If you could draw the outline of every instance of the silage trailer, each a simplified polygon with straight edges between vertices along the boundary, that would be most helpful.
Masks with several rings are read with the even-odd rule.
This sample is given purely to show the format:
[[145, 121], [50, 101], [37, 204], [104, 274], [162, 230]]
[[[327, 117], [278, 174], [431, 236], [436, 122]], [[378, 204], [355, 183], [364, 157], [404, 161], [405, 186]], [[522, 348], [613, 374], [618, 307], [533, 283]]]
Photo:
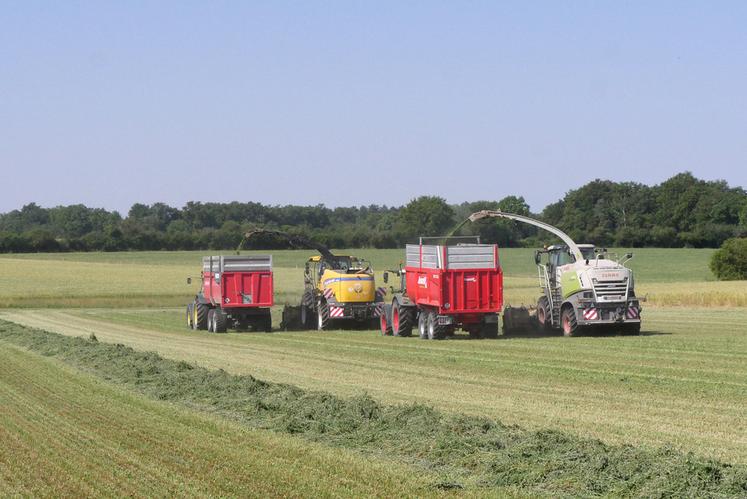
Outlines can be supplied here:
[[[494, 338], [498, 336], [499, 314], [503, 305], [503, 275], [499, 260], [498, 247], [494, 244], [479, 244], [479, 238], [471, 238], [476, 242], [464, 242], [465, 238], [438, 238], [439, 244], [426, 244], [427, 238], [420, 238], [419, 244], [406, 244], [406, 259], [404, 268], [394, 271], [400, 278], [399, 290], [394, 290], [391, 304], [386, 305], [380, 318], [381, 332], [385, 335], [410, 336], [413, 326], [417, 322], [420, 339], [443, 339], [452, 334], [458, 328], [468, 331], [472, 338]], [[384, 281], [388, 282], [389, 273], [384, 273]]]
[[186, 313], [187, 325], [193, 329], [200, 329], [212, 332], [225, 332], [230, 328], [245, 330], [251, 327], [255, 331], [271, 331], [271, 308], [274, 303], [273, 288], [272, 255], [232, 255], [230, 256], [203, 256], [201, 278], [201, 288], [192, 302], [188, 304]]

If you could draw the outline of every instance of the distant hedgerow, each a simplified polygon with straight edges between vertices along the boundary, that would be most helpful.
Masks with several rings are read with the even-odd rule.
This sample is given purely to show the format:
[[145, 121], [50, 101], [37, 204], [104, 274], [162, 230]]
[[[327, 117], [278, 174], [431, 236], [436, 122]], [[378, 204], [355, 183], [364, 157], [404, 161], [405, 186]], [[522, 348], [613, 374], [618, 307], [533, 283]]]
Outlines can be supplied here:
[[725, 241], [721, 248], [713, 254], [710, 264], [710, 268], [719, 280], [747, 280], [747, 238], [733, 238]]

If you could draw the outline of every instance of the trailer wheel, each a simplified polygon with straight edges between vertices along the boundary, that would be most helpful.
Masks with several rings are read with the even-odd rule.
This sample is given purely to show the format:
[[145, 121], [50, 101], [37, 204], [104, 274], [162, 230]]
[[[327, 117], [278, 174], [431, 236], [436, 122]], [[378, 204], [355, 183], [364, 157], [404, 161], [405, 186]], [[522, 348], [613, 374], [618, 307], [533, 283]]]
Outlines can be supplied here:
[[264, 332], [272, 332], [272, 319], [271, 312], [268, 310], [267, 314], [262, 317], [262, 325]]
[[488, 339], [498, 339], [498, 322], [495, 323], [486, 323], [482, 324], [481, 329], [481, 337]]
[[564, 336], [569, 337], [575, 335], [578, 331], [578, 325], [575, 313], [572, 307], [566, 307], [561, 314], [561, 323], [562, 329]]
[[327, 328], [329, 324], [329, 309], [327, 304], [325, 300], [320, 300], [317, 309], [317, 330], [323, 330]]
[[538, 299], [537, 310], [537, 320], [539, 328], [544, 331], [551, 329], [551, 323], [549, 306], [549, 302], [546, 296], [542, 296]]
[[641, 322], [635, 323], [625, 323], [622, 327], [622, 331], [621, 331], [623, 335], [640, 335], [641, 329]]
[[186, 313], [186, 317], [187, 327], [191, 329], [194, 329], [193, 325], [194, 305], [195, 304], [191, 303], [187, 305]]
[[446, 333], [445, 326], [439, 325], [438, 322], [437, 314], [433, 312], [428, 312], [428, 338], [432, 340], [440, 340], [445, 339]]
[[227, 325], [228, 319], [226, 313], [219, 309], [215, 309], [213, 316], [213, 332], [220, 333], [225, 333], [227, 330]]
[[194, 306], [194, 320], [193, 325], [194, 329], [200, 330], [204, 330], [208, 329], [208, 316], [210, 308], [206, 304], [197, 302]]
[[428, 339], [428, 319], [429, 315], [427, 311], [420, 310], [418, 314], [418, 327], [419, 335], [420, 339]]
[[411, 307], [402, 307], [396, 299], [392, 301], [392, 328], [394, 336], [410, 337], [412, 333], [412, 313], [413, 311]]

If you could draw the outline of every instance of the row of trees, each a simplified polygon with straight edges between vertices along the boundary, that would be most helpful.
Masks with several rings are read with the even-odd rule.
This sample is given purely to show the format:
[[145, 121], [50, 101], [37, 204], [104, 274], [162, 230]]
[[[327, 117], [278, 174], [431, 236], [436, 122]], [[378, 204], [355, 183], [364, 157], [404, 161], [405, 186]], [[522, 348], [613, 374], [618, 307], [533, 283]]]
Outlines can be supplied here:
[[[574, 239], [604, 245], [678, 247], [718, 247], [725, 239], [747, 235], [747, 194], [743, 188], [732, 188], [722, 181], [704, 181], [684, 172], [656, 186], [595, 180], [569, 193], [561, 200], [548, 206], [540, 213], [532, 214], [523, 197], [509, 196], [499, 201], [482, 201], [450, 205], [438, 197], [422, 196], [402, 207], [372, 206], [329, 208], [322, 206], [268, 206], [253, 202], [213, 203], [188, 202], [181, 210], [162, 203], [133, 205], [125, 218], [116, 212], [79, 205], [43, 208], [33, 203], [0, 216], [0, 252], [158, 250], [197, 249], [230, 249], [238, 246], [245, 232], [257, 227], [273, 228], [307, 236], [332, 247], [397, 247], [422, 235], [443, 235], [452, 232], [470, 213], [483, 209], [495, 209], [537, 217], [568, 232]], [[484, 242], [496, 242], [503, 246], [534, 246], [552, 241], [549, 236], [528, 225], [507, 221], [486, 220], [460, 227], [458, 235], [480, 235]], [[266, 248], [284, 247], [285, 241], [268, 239], [259, 242]]]

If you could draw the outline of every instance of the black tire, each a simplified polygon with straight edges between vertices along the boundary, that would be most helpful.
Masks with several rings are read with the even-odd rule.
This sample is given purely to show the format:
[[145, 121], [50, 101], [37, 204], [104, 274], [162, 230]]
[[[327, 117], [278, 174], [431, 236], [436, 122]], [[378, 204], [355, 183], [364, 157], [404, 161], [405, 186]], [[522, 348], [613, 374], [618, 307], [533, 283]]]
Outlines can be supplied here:
[[261, 322], [262, 326], [262, 330], [265, 332], [272, 332], [272, 318], [271, 313], [269, 310], [262, 318]]
[[641, 331], [641, 322], [635, 323], [626, 323], [622, 328], [622, 334], [635, 336], [640, 335]]
[[213, 316], [213, 332], [220, 333], [224, 333], [227, 331], [228, 321], [227, 315], [223, 311], [219, 309], [215, 309]]
[[207, 324], [206, 328], [208, 332], [214, 332], [215, 324], [215, 310], [213, 309], [209, 309], [207, 315]]
[[470, 338], [473, 339], [479, 339], [482, 337], [481, 332], [481, 328], [477, 325], [470, 325], [467, 329]]
[[392, 328], [394, 336], [408, 337], [412, 335], [413, 321], [413, 308], [400, 305], [396, 298], [392, 303]]
[[564, 336], [569, 337], [576, 335], [579, 331], [577, 320], [575, 313], [572, 307], [567, 307], [562, 310], [561, 315], [561, 327]]
[[432, 312], [428, 312], [428, 338], [434, 340], [442, 340], [446, 338], [446, 326], [440, 325], [438, 323], [437, 314]]
[[300, 308], [300, 319], [302, 327], [307, 328], [311, 325], [309, 323], [313, 314], [312, 315], [312, 310], [306, 305], [302, 304]]
[[317, 330], [324, 330], [328, 328], [330, 319], [329, 314], [329, 310], [328, 305], [325, 300], [320, 300], [317, 309]]
[[551, 321], [551, 313], [549, 303], [549, 301], [546, 296], [542, 296], [538, 299], [537, 310], [537, 320], [538, 328], [542, 331], [546, 331], [550, 330], [552, 326]]
[[187, 327], [190, 329], [194, 329], [193, 323], [194, 317], [193, 318], [194, 312], [194, 304], [190, 302], [187, 306], [186, 311], [186, 317]]
[[424, 310], [420, 310], [418, 314], [418, 327], [419, 335], [420, 339], [428, 339], [428, 316], [429, 316], [428, 312]]
[[204, 330], [208, 329], [208, 315], [210, 308], [207, 304], [197, 302], [195, 305], [195, 312], [194, 329], [200, 330]]
[[499, 327], [497, 322], [492, 323], [483, 323], [481, 326], [481, 334], [482, 338], [489, 339], [494, 339], [498, 338]]

